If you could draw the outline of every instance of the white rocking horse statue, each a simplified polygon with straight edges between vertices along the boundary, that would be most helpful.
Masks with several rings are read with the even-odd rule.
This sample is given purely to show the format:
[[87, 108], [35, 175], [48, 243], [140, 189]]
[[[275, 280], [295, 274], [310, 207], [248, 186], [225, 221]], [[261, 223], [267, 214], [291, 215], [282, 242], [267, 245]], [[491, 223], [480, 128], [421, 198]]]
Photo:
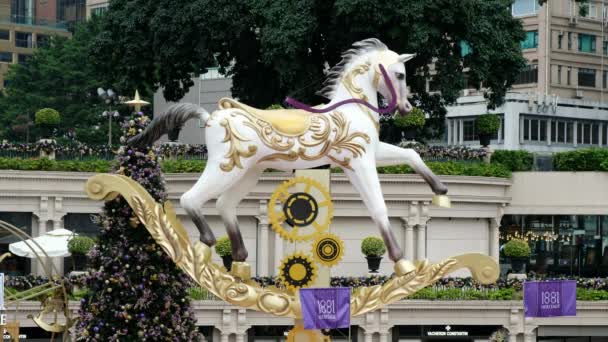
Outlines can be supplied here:
[[202, 213], [203, 205], [212, 198], [218, 198], [216, 204], [231, 240], [233, 261], [245, 261], [248, 254], [238, 227], [236, 206], [254, 187], [263, 171], [268, 168], [287, 171], [312, 168], [328, 164], [342, 169], [362, 198], [373, 220], [380, 230], [392, 261], [397, 262], [404, 257], [391, 229], [376, 167], [407, 164], [423, 177], [437, 196], [447, 194], [447, 188], [425, 164], [416, 152], [379, 141], [379, 114], [377, 93], [390, 100], [393, 108], [397, 107], [403, 116], [413, 108], [408, 101], [404, 63], [414, 56], [410, 54], [398, 55], [377, 39], [367, 39], [353, 44], [352, 48], [342, 55], [343, 60], [330, 71], [324, 88], [320, 93], [331, 100], [328, 104], [310, 108], [291, 99], [292, 104], [303, 109], [260, 110], [227, 98], [220, 99], [219, 108], [211, 114], [196, 104], [175, 104], [165, 113], [155, 117], [143, 132], [129, 140], [128, 144], [134, 147], [151, 144], [170, 130], [181, 127], [186, 121], [196, 118], [205, 123], [205, 137], [208, 150], [208, 159], [204, 172], [193, 187], [181, 196], [181, 205], [192, 219], [200, 232], [200, 240], [210, 247], [217, 242]]

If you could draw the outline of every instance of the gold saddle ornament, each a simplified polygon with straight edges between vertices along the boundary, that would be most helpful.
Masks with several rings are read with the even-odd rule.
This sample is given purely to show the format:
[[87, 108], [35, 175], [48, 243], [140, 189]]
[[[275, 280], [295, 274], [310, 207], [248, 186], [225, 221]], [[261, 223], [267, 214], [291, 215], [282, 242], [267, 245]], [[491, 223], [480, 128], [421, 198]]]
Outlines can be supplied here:
[[220, 109], [240, 109], [259, 119], [269, 123], [272, 127], [275, 130], [282, 135], [294, 137], [302, 135], [309, 131], [312, 121], [312, 117], [318, 114], [308, 112], [303, 110], [295, 109], [277, 109], [265, 110], [252, 107], [230, 98], [221, 98], [218, 104]]
[[[242, 272], [230, 273], [220, 266], [211, 261], [211, 248], [199, 241], [191, 242], [185, 229], [177, 218], [170, 202], [157, 203], [142, 186], [130, 178], [121, 175], [99, 174], [86, 181], [85, 190], [90, 198], [96, 200], [112, 200], [121, 196], [129, 203], [138, 219], [178, 267], [187, 274], [198, 284], [225, 302], [244, 308], [263, 312], [273, 315], [301, 319], [302, 315], [298, 293], [274, 287], [262, 287]], [[476, 280], [483, 284], [495, 283], [499, 273], [497, 261], [489, 256], [478, 253], [470, 253], [444, 259], [436, 263], [430, 263], [426, 260], [418, 261], [405, 271], [401, 262], [395, 264], [395, 276], [383, 284], [379, 285], [357, 288], [351, 297], [351, 316], [359, 316], [400, 300], [432, 284], [453, 271], [464, 268], [468, 269]]]

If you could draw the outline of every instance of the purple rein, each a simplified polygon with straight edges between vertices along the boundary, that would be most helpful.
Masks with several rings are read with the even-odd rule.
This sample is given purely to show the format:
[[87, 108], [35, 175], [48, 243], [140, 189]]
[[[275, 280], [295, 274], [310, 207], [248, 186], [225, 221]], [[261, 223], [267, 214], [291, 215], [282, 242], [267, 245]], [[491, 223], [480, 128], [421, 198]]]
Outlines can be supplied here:
[[326, 113], [346, 104], [355, 103], [363, 105], [376, 112], [381, 114], [393, 112], [396, 107], [396, 93], [391, 81], [388, 76], [386, 71], [382, 64], [379, 64], [379, 68], [388, 87], [391, 95], [391, 100], [387, 108], [377, 108], [372, 105], [366, 101], [359, 99], [352, 98], [338, 102], [328, 107], [320, 109], [311, 107], [292, 98], [288, 96], [284, 101], [295, 108], [303, 110], [314, 113]]

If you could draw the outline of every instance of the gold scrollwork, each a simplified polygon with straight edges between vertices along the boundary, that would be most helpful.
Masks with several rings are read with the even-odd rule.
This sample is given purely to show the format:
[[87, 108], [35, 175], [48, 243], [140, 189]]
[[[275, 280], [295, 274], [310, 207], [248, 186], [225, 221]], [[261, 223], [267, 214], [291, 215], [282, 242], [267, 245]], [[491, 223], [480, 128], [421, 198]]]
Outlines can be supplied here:
[[236, 166], [241, 169], [243, 168], [240, 160], [241, 157], [246, 158], [253, 156], [257, 150], [257, 146], [250, 144], [246, 150], [241, 147], [241, 142], [249, 141], [250, 140], [244, 137], [234, 128], [233, 128], [229, 119], [224, 118], [219, 124], [225, 128], [225, 139], [221, 142], [229, 142], [229, 150], [224, 157], [228, 159], [227, 163], [223, 163], [219, 166], [223, 171], [228, 172], [232, 170]]
[[[257, 283], [247, 282], [233, 276], [217, 265], [211, 262], [211, 249], [198, 241], [192, 244], [184, 228], [175, 216], [175, 212], [170, 205], [157, 203], [139, 184], [127, 177], [119, 175], [100, 174], [93, 177], [86, 182], [86, 191], [90, 198], [99, 200], [103, 199], [107, 200], [122, 195], [132, 208], [137, 216], [155, 240], [180, 268], [195, 281], [220, 299], [238, 306], [279, 316], [301, 318], [301, 307], [298, 298], [293, 294], [277, 288], [262, 288]], [[472, 253], [446, 259], [436, 264], [430, 264], [426, 261], [418, 262], [414, 270], [406, 274], [394, 277], [382, 285], [359, 288], [351, 298], [351, 316], [358, 316], [399, 300], [412, 294], [427, 286], [432, 284], [445, 275], [458, 269], [468, 268], [475, 279], [484, 284], [493, 283], [498, 278], [498, 266], [495, 260], [488, 256], [476, 253]]]

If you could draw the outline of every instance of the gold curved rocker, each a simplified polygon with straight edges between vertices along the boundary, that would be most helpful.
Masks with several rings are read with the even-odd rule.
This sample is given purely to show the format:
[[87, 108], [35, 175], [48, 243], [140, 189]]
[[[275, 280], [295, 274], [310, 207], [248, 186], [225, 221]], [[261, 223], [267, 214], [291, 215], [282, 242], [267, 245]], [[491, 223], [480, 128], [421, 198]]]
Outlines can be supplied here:
[[[274, 288], [262, 288], [256, 283], [231, 275], [221, 267], [211, 262], [211, 248], [198, 241], [192, 245], [184, 228], [176, 217], [173, 209], [168, 201], [163, 205], [156, 202], [138, 183], [127, 177], [120, 175], [101, 174], [90, 178], [86, 184], [86, 191], [90, 198], [98, 200], [111, 200], [121, 194], [133, 209], [136, 215], [157, 242], [180, 268], [201, 286], [205, 288], [222, 300], [241, 307], [281, 316], [301, 318], [301, 307], [298, 297], [291, 292]], [[360, 288], [351, 296], [351, 316], [361, 315], [402, 299], [432, 284], [449, 273], [462, 268], [468, 268], [475, 279], [484, 284], [495, 282], [499, 274], [497, 262], [492, 258], [482, 254], [472, 253], [449, 258], [435, 264], [429, 264], [426, 260], [417, 262], [413, 270], [405, 274], [394, 277], [382, 285]]]

